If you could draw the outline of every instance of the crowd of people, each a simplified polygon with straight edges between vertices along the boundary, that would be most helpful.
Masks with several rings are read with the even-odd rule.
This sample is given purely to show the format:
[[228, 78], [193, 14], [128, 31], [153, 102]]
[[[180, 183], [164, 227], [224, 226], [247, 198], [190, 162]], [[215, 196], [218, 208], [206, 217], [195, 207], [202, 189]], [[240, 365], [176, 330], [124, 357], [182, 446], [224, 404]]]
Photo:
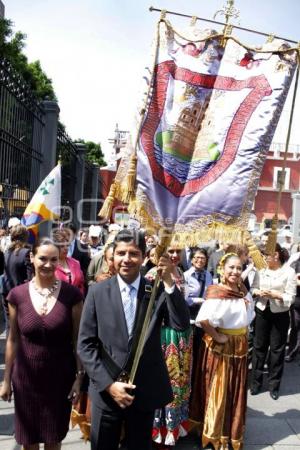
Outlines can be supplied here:
[[[181, 249], [173, 245], [167, 248], [162, 256], [157, 254], [158, 238], [154, 235], [112, 225], [105, 232], [97, 225], [78, 231], [72, 225], [54, 229], [50, 237], [42, 238], [32, 246], [27, 243], [28, 232], [14, 217], [9, 223], [9, 231], [1, 232], [0, 256], [1, 294], [7, 333], [4, 379], [0, 388], [1, 399], [10, 401], [13, 395], [15, 406], [15, 434], [17, 442], [26, 450], [37, 450], [42, 442], [47, 450], [59, 450], [69, 427], [69, 421], [79, 426], [85, 439], [90, 440], [92, 450], [115, 450], [122, 446], [130, 450], [141, 450], [175, 448], [177, 440], [195, 428], [200, 434], [202, 448], [212, 445], [214, 449], [242, 449], [244, 440], [248, 382], [251, 395], [258, 395], [266, 385], [273, 400], [279, 399], [284, 363], [294, 360], [300, 352], [300, 256], [297, 246], [277, 244], [273, 254], [267, 254], [265, 238], [258, 243], [266, 262], [266, 269], [256, 270], [246, 246], [228, 242], [200, 243], [198, 247]], [[138, 347], [148, 303], [155, 297], [142, 353], [134, 380], [130, 376], [135, 353]], [[248, 349], [249, 339], [254, 343], [251, 356]], [[268, 372], [265, 384], [264, 377], [266, 363]], [[158, 290], [153, 292], [158, 279]]]

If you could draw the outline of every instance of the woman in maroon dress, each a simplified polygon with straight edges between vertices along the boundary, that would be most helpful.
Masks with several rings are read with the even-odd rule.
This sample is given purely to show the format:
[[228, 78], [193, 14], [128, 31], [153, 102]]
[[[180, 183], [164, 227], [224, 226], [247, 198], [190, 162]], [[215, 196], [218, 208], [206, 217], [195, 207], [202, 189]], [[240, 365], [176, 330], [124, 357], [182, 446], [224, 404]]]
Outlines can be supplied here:
[[32, 281], [16, 287], [10, 291], [8, 298], [10, 315], [10, 333], [7, 341], [4, 379], [0, 392], [3, 400], [10, 401], [13, 387], [15, 407], [15, 433], [17, 442], [26, 450], [38, 450], [40, 443], [45, 443], [45, 450], [60, 450], [61, 442], [67, 434], [72, 402], [77, 402], [84, 373], [75, 351], [83, 298], [79, 289], [55, 278], [55, 271], [59, 257], [58, 249], [52, 241], [44, 238], [33, 249], [31, 258], [35, 271], [35, 276]]

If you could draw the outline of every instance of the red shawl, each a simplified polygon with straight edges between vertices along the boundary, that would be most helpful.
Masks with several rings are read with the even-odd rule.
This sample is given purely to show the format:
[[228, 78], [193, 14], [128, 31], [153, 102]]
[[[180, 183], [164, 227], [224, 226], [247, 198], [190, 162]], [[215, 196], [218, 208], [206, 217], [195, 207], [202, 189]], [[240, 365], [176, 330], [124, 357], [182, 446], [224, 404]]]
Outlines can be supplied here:
[[237, 292], [233, 290], [228, 287], [228, 288], [221, 285], [211, 285], [207, 287], [206, 294], [205, 296], [206, 300], [211, 299], [232, 299], [237, 298], [237, 299], [245, 297], [246, 293], [247, 295], [247, 290], [243, 284], [239, 287], [240, 291], [238, 292]]

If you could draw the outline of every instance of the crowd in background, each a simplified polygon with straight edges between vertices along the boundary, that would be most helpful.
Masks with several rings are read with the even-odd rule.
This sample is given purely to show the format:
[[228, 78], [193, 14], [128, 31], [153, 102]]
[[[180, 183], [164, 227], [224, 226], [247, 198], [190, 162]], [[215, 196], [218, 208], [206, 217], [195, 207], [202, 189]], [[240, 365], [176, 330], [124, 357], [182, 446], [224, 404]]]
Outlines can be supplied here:
[[[267, 384], [272, 399], [277, 400], [280, 394], [280, 384], [285, 362], [292, 362], [300, 352], [300, 246], [292, 242], [291, 234], [287, 232], [282, 246], [277, 243], [275, 253], [271, 255], [266, 253], [267, 234], [262, 234], [258, 246], [265, 258], [267, 267], [261, 270], [256, 269], [249, 255], [247, 246], [226, 242], [199, 243], [198, 247], [181, 249], [174, 246], [167, 248], [167, 255], [172, 264], [171, 275], [174, 283], [185, 300], [190, 312], [190, 327], [184, 330], [177, 330], [164, 323], [161, 330], [161, 344], [173, 391], [173, 401], [155, 411], [152, 434], [152, 438], [156, 446], [163, 448], [174, 446], [179, 438], [186, 435], [194, 425], [200, 428], [203, 446], [211, 444], [217, 449], [231, 446], [235, 450], [242, 448], [245, 423], [247, 381], [250, 368], [250, 395], [257, 395], [263, 390], [265, 365], [268, 369]], [[89, 286], [102, 282], [116, 275], [114, 260], [114, 239], [120, 228], [117, 224], [112, 224], [105, 228], [95, 225], [77, 231], [73, 225], [53, 229], [51, 239], [59, 249], [55, 254], [55, 271], [52, 275], [53, 285], [49, 297], [55, 299], [55, 295], [73, 296], [68, 311], [64, 311], [66, 324], [72, 323], [77, 330], [80, 311], [78, 306], [87, 294]], [[35, 283], [50, 275], [42, 271], [39, 265], [40, 247], [32, 248], [27, 242], [28, 232], [15, 217], [8, 222], [8, 230], [0, 230], [0, 253], [1, 297], [7, 332], [16, 333], [17, 325], [16, 310], [10, 306], [17, 302], [16, 294], [10, 295], [12, 289], [34, 279]], [[77, 383], [70, 394], [73, 400], [72, 422], [79, 425], [85, 438], [89, 439], [90, 427], [90, 405], [87, 393], [88, 379], [81, 364], [77, 361]], [[146, 250], [140, 272], [151, 283], [157, 272], [156, 247], [158, 243], [158, 237], [149, 233], [146, 238]], [[52, 442], [61, 442], [66, 431], [70, 408], [64, 408], [64, 414], [61, 418], [61, 426]], [[58, 282], [77, 287], [78, 291], [58, 290]], [[71, 380], [76, 368], [66, 368], [66, 360], [60, 364]], [[59, 341], [71, 336], [70, 325], [59, 336]], [[19, 433], [22, 445], [26, 444], [26, 434], [20, 425]], [[62, 355], [66, 356], [76, 344], [76, 337], [73, 336], [73, 347], [66, 346]], [[39, 296], [39, 287], [33, 286], [30, 292], [34, 298]], [[38, 350], [33, 346], [25, 350], [33, 354]], [[27, 326], [32, 327], [31, 317], [26, 316]], [[253, 348], [250, 358], [248, 347], [250, 341]], [[46, 345], [53, 345], [53, 341], [46, 339]], [[61, 385], [61, 392], [66, 391], [66, 385]], [[50, 250], [42, 257], [50, 258]], [[59, 414], [53, 405], [52, 414]], [[16, 392], [20, 385], [18, 380], [16, 384]], [[17, 295], [26, 296], [19, 290]], [[46, 416], [47, 423], [52, 421]]]

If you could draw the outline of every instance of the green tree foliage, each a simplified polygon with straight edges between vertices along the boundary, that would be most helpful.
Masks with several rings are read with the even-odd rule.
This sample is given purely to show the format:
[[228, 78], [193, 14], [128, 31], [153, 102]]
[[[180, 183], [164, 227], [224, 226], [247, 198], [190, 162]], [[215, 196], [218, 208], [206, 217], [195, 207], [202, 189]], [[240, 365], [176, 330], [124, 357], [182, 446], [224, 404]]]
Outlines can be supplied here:
[[27, 57], [23, 52], [25, 45], [26, 34], [19, 32], [13, 33], [13, 28], [12, 21], [4, 18], [0, 18], [0, 57], [7, 59], [11, 65], [24, 79], [28, 84], [38, 100], [56, 100], [56, 96], [54, 90], [51, 79], [47, 77], [47, 76], [41, 67], [40, 61], [36, 61], [32, 63], [28, 63]]
[[101, 148], [101, 144], [90, 141], [85, 141], [82, 139], [77, 139], [76, 142], [83, 143], [86, 147], [87, 148], [86, 157], [87, 160], [93, 163], [95, 163], [101, 167], [107, 165], [106, 161], [105, 163], [104, 155]]

